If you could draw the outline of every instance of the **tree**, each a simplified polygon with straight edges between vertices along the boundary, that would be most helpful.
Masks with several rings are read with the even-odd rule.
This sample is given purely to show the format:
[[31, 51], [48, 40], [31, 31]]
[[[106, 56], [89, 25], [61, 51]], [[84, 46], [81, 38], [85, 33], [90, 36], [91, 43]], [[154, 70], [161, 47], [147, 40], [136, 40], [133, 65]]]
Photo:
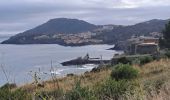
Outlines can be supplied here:
[[160, 43], [161, 47], [168, 48], [170, 48], [170, 21], [165, 25], [165, 29], [163, 31], [163, 39], [160, 40]]

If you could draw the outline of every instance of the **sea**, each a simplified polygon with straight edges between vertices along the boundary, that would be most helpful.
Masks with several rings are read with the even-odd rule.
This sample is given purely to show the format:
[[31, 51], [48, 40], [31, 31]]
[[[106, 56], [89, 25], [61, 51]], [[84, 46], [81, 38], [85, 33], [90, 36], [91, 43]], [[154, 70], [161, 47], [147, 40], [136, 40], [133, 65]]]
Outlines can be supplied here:
[[[0, 86], [8, 82], [12, 83], [16, 83], [18, 85], [22, 85], [24, 84], [33, 82], [33, 78], [35, 74], [35, 72], [39, 78], [40, 76], [40, 81], [44, 81], [49, 79], [53, 74], [57, 77], [64, 77], [68, 74], [83, 74], [84, 72], [92, 70], [92, 68], [97, 67], [97, 65], [90, 64], [78, 66], [62, 66], [61, 63], [68, 60], [75, 59], [78, 57], [82, 57], [86, 55], [88, 53], [90, 57], [99, 58], [102, 56], [102, 60], [103, 59], [107, 60], [112, 58], [115, 54], [119, 54], [123, 53], [122, 51], [106, 50], [115, 46], [113, 45], [104, 45], [106, 44], [98, 45], [92, 45], [75, 47], [67, 46], [63, 46], [55, 44], [38, 44], [16, 45], [4, 44], [0, 44]], [[0, 35], [0, 42], [1, 42], [9, 38], [12, 35]]]

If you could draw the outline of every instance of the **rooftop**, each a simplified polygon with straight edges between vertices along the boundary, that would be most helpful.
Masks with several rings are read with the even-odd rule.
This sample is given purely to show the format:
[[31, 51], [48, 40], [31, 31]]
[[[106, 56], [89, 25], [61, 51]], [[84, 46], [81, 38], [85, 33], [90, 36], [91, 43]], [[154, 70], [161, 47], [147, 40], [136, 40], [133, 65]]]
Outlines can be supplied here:
[[147, 46], [156, 45], [157, 46], [159, 44], [153, 43], [142, 43], [137, 45], [143, 46]]

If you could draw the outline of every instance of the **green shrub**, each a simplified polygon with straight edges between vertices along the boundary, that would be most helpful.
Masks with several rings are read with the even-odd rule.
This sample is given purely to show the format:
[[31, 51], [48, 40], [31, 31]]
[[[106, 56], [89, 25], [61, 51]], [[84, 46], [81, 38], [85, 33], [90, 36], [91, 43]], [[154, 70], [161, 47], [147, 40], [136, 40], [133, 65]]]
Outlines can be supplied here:
[[137, 65], [141, 64], [140, 63], [140, 62], [139, 58], [135, 58], [134, 60], [133, 58], [132, 65], [138, 64]]
[[92, 91], [88, 90], [90, 89], [86, 87], [81, 87], [80, 85], [80, 81], [78, 82], [76, 82], [75, 87], [74, 86], [72, 90], [67, 92], [65, 95], [66, 98], [64, 99], [69, 100], [96, 100], [94, 95]]
[[0, 86], [0, 89], [9, 89], [16, 88], [18, 86], [14, 83], [9, 84], [11, 83], [9, 83], [4, 84], [1, 88]]
[[125, 57], [122, 57], [117, 60], [117, 64], [121, 63], [124, 64], [132, 64], [132, 62], [129, 58]]
[[21, 89], [16, 89], [18, 90], [13, 91], [11, 95], [12, 100], [23, 100], [24, 97], [24, 100], [31, 100], [31, 95], [27, 93], [28, 92]]
[[103, 84], [97, 87], [96, 92], [96, 97], [98, 97], [98, 100], [122, 100], [119, 98], [125, 98], [127, 92], [132, 92], [128, 94], [133, 94], [131, 93], [135, 90], [132, 90], [136, 87], [135, 86], [132, 82], [125, 80], [120, 80], [118, 81], [110, 79], [108, 80]]
[[143, 65], [152, 61], [153, 61], [153, 57], [149, 56], [145, 56], [145, 57], [138, 58], [140, 59], [140, 65]]
[[170, 50], [168, 50], [165, 54], [166, 57], [170, 58]]
[[24, 97], [24, 100], [31, 100], [31, 96], [25, 91], [21, 89], [18, 89], [14, 91], [15, 90], [11, 91], [7, 88], [3, 88], [3, 90], [1, 87], [0, 92], [0, 100], [23, 100]]
[[41, 92], [39, 95], [42, 97], [40, 98], [44, 98], [48, 100], [50, 99], [51, 100], [55, 100], [57, 98], [59, 100], [63, 100], [64, 92], [62, 89], [57, 89], [52, 91], [47, 91]]
[[138, 70], [135, 69], [131, 66], [127, 64], [120, 64], [118, 65], [112, 70], [111, 75], [112, 79], [120, 80], [121, 79], [132, 79], [137, 77], [138, 75]]
[[11, 94], [8, 88], [4, 88], [4, 87], [0, 89], [0, 100], [8, 100], [9, 99]]

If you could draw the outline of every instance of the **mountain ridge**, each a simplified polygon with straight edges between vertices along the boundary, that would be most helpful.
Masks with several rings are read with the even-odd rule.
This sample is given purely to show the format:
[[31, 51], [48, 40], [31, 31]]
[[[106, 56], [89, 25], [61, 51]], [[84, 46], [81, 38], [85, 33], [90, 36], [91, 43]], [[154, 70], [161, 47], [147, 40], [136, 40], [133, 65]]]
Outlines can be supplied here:
[[[62, 33], [70, 33], [68, 32], [72, 33], [81, 32], [91, 30], [95, 28], [96, 28], [96, 26], [87, 22], [86, 22], [82, 20], [75, 19], [61, 18], [54, 18], [56, 19], [51, 19], [45, 23], [34, 28], [24, 32], [22, 33], [31, 33], [31, 30], [34, 34], [35, 32], [39, 33], [39, 32], [36, 31], [40, 31], [40, 33], [43, 33], [47, 32], [47, 33], [51, 34], [55, 32]], [[62, 29], [60, 29], [64, 27], [71, 27], [71, 28], [66, 30]], [[70, 25], [75, 24], [76, 22], [77, 26], [68, 26]], [[80, 27], [84, 27], [84, 29], [81, 28], [80, 30]], [[74, 32], [71, 31], [76, 31]], [[67, 26], [65, 26], [66, 24]], [[52, 31], [49, 31], [50, 30]]]
[[[13, 36], [9, 39], [2, 42], [2, 44], [51, 44], [70, 45], [78, 45], [97, 44], [102, 43], [109, 44], [113, 44], [117, 42], [118, 41], [124, 40], [129, 38], [133, 35], [147, 35], [152, 32], [162, 32], [163, 28], [164, 30], [165, 25], [169, 20], [170, 19], [167, 20], [155, 19], [139, 23], [132, 25], [125, 26], [123, 25], [110, 25], [112, 24], [106, 25], [95, 25], [82, 20], [77, 19], [61, 18], [54, 18], [56, 19], [51, 19], [45, 23], [34, 28], [26, 31], [22, 33], [16, 34], [18, 35]], [[61, 37], [63, 38], [59, 38], [58, 39], [59, 35], [63, 35], [63, 34], [68, 37], [71, 35], [74, 35], [72, 36], [76, 37], [80, 36], [78, 41], [74, 43], [73, 40], [73, 39], [68, 38], [73, 41], [70, 42], [72, 43], [67, 43], [68, 41], [63, 39], [64, 36]], [[90, 38], [87, 38], [92, 40], [83, 42], [82, 39], [84, 39], [85, 38], [80, 38], [82, 34], [80, 33], [85, 33], [85, 35], [89, 34], [90, 31], [91, 35]], [[96, 33], [96, 35], [92, 35], [92, 33]], [[53, 37], [57, 35], [57, 39]]]

